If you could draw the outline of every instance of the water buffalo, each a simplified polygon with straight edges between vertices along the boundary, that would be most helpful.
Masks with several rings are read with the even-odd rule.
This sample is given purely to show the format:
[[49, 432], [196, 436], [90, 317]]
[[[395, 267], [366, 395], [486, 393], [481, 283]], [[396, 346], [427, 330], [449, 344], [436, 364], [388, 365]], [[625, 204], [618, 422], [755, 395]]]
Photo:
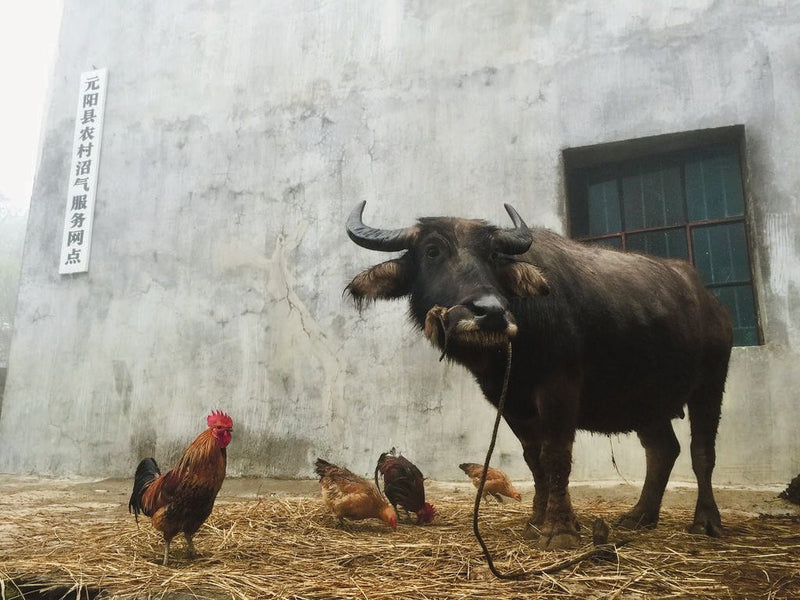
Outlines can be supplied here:
[[732, 340], [732, 323], [727, 312], [687, 262], [616, 251], [570, 240], [545, 229], [529, 228], [511, 205], [504, 205], [515, 226], [504, 230], [484, 221], [441, 217], [423, 218], [409, 228], [386, 230], [363, 225], [364, 201], [351, 212], [346, 227], [351, 240], [364, 248], [386, 252], [405, 251], [401, 256], [376, 265], [355, 276], [346, 288], [360, 309], [370, 301], [409, 296], [411, 319], [444, 355], [471, 370], [487, 399], [497, 406], [505, 373], [507, 343], [511, 340], [513, 357], [503, 418], [520, 441], [535, 484], [533, 512], [525, 531], [528, 538], [538, 537], [541, 549], [574, 548], [580, 540], [568, 490], [573, 440], [577, 429], [608, 434], [636, 431], [646, 454], [646, 477], [639, 501], [618, 522], [624, 528], [652, 527], [657, 525], [663, 494], [680, 447], [670, 422], [688, 407], [691, 429], [691, 458], [699, 489], [691, 532], [719, 536], [723, 528], [711, 485], [716, 438]]

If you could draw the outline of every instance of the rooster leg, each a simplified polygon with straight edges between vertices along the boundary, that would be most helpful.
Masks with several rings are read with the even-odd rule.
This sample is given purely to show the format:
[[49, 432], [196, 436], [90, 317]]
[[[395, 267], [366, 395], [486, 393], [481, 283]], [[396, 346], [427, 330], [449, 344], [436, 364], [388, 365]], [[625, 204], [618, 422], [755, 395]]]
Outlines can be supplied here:
[[[408, 511], [405, 507], [401, 505], [402, 510], [403, 509], [405, 516], [405, 520], [411, 524], [411, 520], [410, 515]], [[398, 510], [398, 505], [396, 504], [392, 504], [393, 510], [394, 508], [395, 514], [398, 515], [398, 519], [400, 514]]]
[[163, 559], [162, 566], [166, 567], [168, 562], [169, 549], [170, 547], [171, 540], [166, 540], [165, 543], [165, 547]]
[[197, 553], [193, 543], [193, 539], [189, 534], [183, 533], [187, 543], [187, 547], [188, 555], [191, 559], [197, 557]]
[[498, 494], [494, 493], [491, 495], [496, 499], [498, 503], [503, 504], [504, 502], [502, 498], [503, 497]]

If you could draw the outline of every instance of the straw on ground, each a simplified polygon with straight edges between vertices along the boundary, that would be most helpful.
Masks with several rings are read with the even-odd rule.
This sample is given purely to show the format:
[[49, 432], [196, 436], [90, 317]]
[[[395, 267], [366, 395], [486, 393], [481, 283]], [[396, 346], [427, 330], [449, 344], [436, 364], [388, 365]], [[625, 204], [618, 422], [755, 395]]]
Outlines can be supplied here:
[[[160, 567], [161, 537], [146, 523], [138, 527], [123, 509], [67, 512], [64, 507], [40, 508], [34, 515], [11, 516], [0, 537], [0, 591], [11, 597], [12, 581], [62, 590], [86, 587], [119, 598], [365, 598], [370, 600], [463, 598], [509, 600], [519, 598], [800, 598], [800, 518], [725, 517], [727, 536], [720, 540], [684, 533], [692, 514], [685, 510], [664, 510], [658, 529], [625, 534], [612, 530], [610, 541], [633, 537], [629, 544], [619, 549], [617, 563], [586, 561], [563, 572], [522, 581], [498, 581], [490, 574], [471, 530], [471, 500], [438, 500], [439, 513], [433, 524], [424, 527], [402, 524], [393, 533], [377, 521], [338, 527], [318, 498], [302, 497], [219, 503], [206, 525], [197, 533], [196, 546], [202, 557], [187, 561], [183, 547], [177, 543], [171, 567]], [[586, 550], [544, 554], [520, 535], [528, 506], [484, 504], [481, 510], [481, 529], [500, 570], [537, 570]], [[601, 502], [578, 504], [578, 513], [584, 520], [600, 516], [611, 522], [626, 508]], [[589, 544], [592, 533], [584, 526], [583, 537]]]

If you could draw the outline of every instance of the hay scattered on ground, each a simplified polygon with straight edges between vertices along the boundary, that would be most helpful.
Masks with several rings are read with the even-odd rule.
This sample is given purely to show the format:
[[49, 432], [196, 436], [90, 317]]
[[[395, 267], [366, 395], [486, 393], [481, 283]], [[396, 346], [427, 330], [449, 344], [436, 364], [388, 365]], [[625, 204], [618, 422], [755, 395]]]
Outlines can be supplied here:
[[[194, 539], [202, 558], [187, 560], [182, 537], [173, 542], [170, 567], [159, 566], [163, 551], [162, 540], [146, 519], [138, 527], [123, 508], [71, 512], [47, 508], [8, 520], [0, 537], [0, 592], [12, 598], [12, 581], [69, 592], [73, 599], [79, 586], [102, 591], [101, 597], [134, 598], [311, 598], [411, 599], [624, 598], [800, 598], [800, 519], [794, 517], [766, 518], [724, 515], [728, 536], [719, 540], [683, 533], [693, 514], [684, 510], [666, 510], [656, 530], [632, 533], [612, 530], [610, 542], [632, 537], [631, 542], [619, 549], [617, 562], [585, 562], [558, 573], [522, 581], [499, 581], [490, 574], [471, 530], [471, 500], [438, 500], [435, 523], [423, 527], [402, 523], [394, 533], [375, 520], [339, 527], [318, 498], [265, 498], [246, 502], [218, 502], [211, 518]], [[500, 571], [537, 570], [585, 551], [542, 553], [519, 535], [529, 510], [525, 505], [486, 503], [481, 508], [482, 531]], [[618, 505], [595, 502], [576, 505], [584, 524], [599, 516], [612, 523], [622, 510]], [[583, 529], [583, 538], [590, 542], [591, 532]]]

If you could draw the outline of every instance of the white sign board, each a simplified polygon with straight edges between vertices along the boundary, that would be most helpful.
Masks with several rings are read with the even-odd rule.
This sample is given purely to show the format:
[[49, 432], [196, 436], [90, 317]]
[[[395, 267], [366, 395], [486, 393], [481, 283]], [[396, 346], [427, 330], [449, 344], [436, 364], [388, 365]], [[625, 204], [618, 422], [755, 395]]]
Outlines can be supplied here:
[[59, 273], [64, 274], [83, 272], [88, 271], [96, 190], [98, 173], [107, 83], [107, 68], [81, 73], [70, 170], [68, 180], [66, 207]]

